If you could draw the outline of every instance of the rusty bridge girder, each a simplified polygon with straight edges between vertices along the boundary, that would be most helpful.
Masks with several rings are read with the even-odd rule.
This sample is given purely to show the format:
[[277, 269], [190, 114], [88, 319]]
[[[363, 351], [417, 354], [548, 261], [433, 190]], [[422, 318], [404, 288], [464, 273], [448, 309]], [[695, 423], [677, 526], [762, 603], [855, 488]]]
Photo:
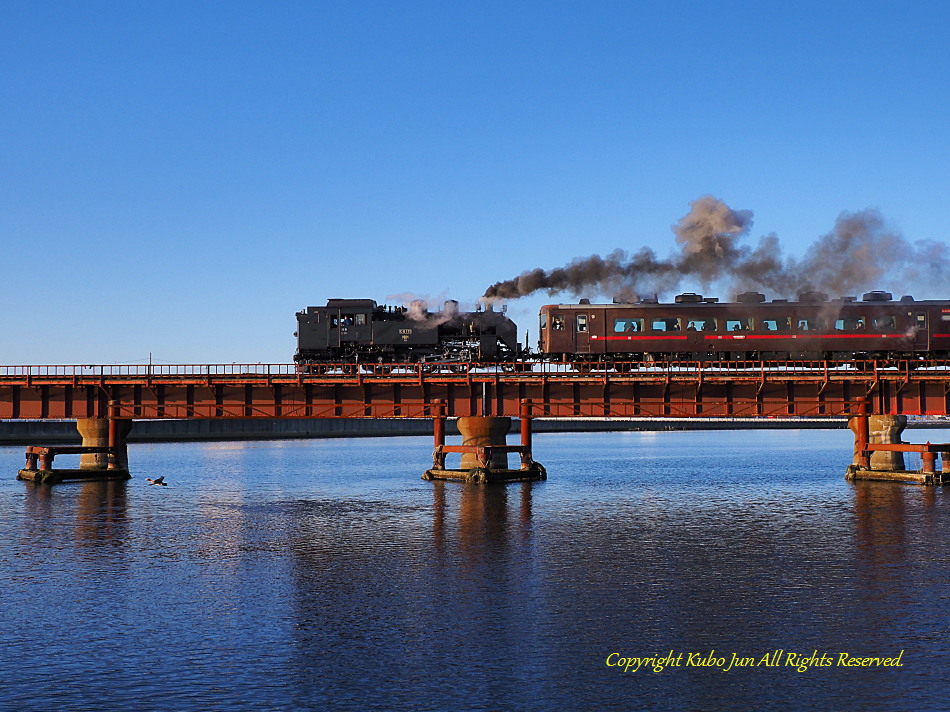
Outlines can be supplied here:
[[73, 419], [114, 416], [141, 419], [172, 418], [354, 418], [433, 417], [435, 401], [443, 402], [447, 417], [490, 415], [519, 417], [521, 401], [532, 400], [531, 417], [591, 418], [612, 417], [766, 417], [854, 415], [862, 402], [871, 414], [950, 415], [950, 361], [920, 361], [882, 362], [869, 360], [845, 362], [698, 362], [674, 364], [506, 364], [495, 366], [472, 364], [319, 364], [300, 371], [292, 364], [49, 366], [0, 366], [0, 419]]

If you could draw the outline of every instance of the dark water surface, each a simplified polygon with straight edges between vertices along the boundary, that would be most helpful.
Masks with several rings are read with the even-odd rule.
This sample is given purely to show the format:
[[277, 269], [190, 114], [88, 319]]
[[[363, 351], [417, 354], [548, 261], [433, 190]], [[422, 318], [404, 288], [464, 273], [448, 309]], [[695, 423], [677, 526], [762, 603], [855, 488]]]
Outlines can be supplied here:
[[[430, 461], [430, 438], [137, 445], [129, 449], [135, 479], [127, 482], [37, 486], [15, 481], [23, 447], [0, 447], [0, 707], [4, 710], [770, 710], [947, 710], [950, 490], [884, 483], [847, 483], [842, 476], [852, 448], [850, 431], [771, 431], [553, 434], [536, 436], [535, 453], [551, 474], [547, 483], [483, 486], [424, 482], [419, 476]], [[901, 658], [902, 667], [786, 667], [788, 653], [811, 652]], [[688, 668], [688, 654], [756, 658], [777, 650], [782, 667]], [[626, 672], [606, 664], [608, 657], [666, 655], [684, 653], [680, 666]], [[904, 439], [950, 442], [947, 431], [916, 431]], [[165, 475], [170, 487], [148, 487], [143, 478]]]

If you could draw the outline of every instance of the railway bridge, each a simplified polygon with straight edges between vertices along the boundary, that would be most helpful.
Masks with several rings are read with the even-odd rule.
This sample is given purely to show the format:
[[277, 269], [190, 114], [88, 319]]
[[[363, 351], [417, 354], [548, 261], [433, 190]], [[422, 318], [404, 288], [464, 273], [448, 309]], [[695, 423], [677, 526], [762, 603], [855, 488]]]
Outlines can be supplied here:
[[[435, 462], [444, 468], [444, 453], [463, 452], [463, 470], [474, 462], [484, 469], [513, 451], [522, 455], [522, 465], [530, 462], [530, 421], [534, 418], [728, 417], [741, 418], [848, 416], [856, 436], [856, 461], [869, 467], [869, 456], [894, 459], [901, 449], [897, 424], [903, 415], [950, 415], [950, 361], [916, 359], [893, 361], [707, 361], [664, 363], [587, 362], [451, 363], [322, 363], [301, 367], [291, 364], [93, 365], [0, 366], [0, 419], [76, 419], [85, 447], [104, 451], [83, 453], [85, 468], [103, 467], [108, 455], [116, 469], [123, 469], [124, 438], [133, 419], [190, 418], [433, 418], [436, 443]], [[466, 438], [461, 449], [444, 445], [444, 418], [458, 418]], [[508, 448], [502, 440], [511, 417], [522, 418], [522, 445]], [[923, 456], [925, 468], [933, 465], [934, 446]], [[891, 433], [875, 444], [871, 437], [872, 430]]]

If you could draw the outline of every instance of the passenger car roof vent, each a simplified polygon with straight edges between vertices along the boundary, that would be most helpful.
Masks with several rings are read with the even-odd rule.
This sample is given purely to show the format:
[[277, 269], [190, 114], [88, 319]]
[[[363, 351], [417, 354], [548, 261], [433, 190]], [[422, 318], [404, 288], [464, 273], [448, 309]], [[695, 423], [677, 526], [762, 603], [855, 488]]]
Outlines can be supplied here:
[[761, 303], [765, 301], [765, 295], [759, 292], [749, 291], [737, 295], [736, 300], [739, 303]]
[[656, 296], [652, 297], [642, 297], [638, 303], [645, 304], [658, 304], [659, 299]]
[[584, 305], [590, 305], [590, 303], [591, 303], [589, 298], [582, 298], [579, 300], [579, 304]]
[[827, 293], [816, 291], [809, 291], [798, 294], [798, 301], [804, 303], [815, 303], [826, 302], [828, 301], [828, 297]]
[[880, 290], [876, 290], [863, 294], [862, 301], [866, 302], [889, 301], [893, 298], [891, 293]]
[[714, 304], [719, 302], [719, 298], [715, 297], [707, 297], [703, 299], [704, 304], [705, 303], [709, 303]]
[[675, 296], [675, 303], [679, 304], [682, 303], [702, 303], [703, 299], [702, 295], [694, 293], [684, 293]]
[[900, 302], [908, 303], [913, 302], [915, 301], [913, 296], [911, 295], [905, 295], [900, 298]]

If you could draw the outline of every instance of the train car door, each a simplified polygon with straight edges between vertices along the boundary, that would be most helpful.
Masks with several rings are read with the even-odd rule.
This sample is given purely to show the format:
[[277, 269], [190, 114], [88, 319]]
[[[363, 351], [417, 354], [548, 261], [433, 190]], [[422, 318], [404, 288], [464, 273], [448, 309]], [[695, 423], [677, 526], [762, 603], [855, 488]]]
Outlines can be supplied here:
[[328, 348], [339, 348], [340, 345], [341, 321], [339, 309], [334, 309], [328, 308], [325, 313], [328, 324], [328, 335], [327, 344]]
[[340, 313], [339, 320], [339, 334], [340, 342], [349, 342], [366, 343], [370, 341], [371, 337], [371, 331], [368, 325], [369, 317], [366, 311], [355, 311], [348, 313]]
[[589, 314], [577, 313], [575, 316], [575, 353], [587, 354], [591, 352], [590, 347], [590, 329]]
[[927, 312], [923, 311], [915, 311], [913, 316], [914, 322], [915, 339], [914, 346], [915, 351], [926, 351], [930, 349], [929, 326], [927, 316]]

